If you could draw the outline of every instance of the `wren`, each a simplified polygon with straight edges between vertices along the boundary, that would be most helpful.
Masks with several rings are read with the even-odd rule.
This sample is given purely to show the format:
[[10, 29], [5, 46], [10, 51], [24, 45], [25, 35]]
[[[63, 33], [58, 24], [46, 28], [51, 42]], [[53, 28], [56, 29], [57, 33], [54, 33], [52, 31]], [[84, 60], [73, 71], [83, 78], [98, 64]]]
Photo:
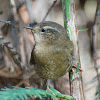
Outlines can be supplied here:
[[23, 28], [27, 28], [32, 30], [33, 35], [35, 42], [34, 48], [33, 49], [31, 55], [30, 63], [33, 64], [34, 64], [35, 70], [39, 76], [39, 77], [47, 80], [48, 79], [56, 79], [62, 76], [71, 69], [73, 63], [74, 55], [74, 46], [72, 42], [69, 38], [66, 31], [61, 25], [51, 21], [45, 21], [38, 24], [34, 27], [26, 26]]

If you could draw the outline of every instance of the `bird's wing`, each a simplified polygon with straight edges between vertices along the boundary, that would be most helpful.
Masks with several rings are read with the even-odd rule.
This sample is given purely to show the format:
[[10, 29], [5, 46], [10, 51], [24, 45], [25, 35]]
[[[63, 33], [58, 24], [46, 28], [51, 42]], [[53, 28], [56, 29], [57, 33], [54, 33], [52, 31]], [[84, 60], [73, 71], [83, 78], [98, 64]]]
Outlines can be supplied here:
[[34, 47], [31, 53], [30, 63], [31, 65], [35, 64], [34, 52]]

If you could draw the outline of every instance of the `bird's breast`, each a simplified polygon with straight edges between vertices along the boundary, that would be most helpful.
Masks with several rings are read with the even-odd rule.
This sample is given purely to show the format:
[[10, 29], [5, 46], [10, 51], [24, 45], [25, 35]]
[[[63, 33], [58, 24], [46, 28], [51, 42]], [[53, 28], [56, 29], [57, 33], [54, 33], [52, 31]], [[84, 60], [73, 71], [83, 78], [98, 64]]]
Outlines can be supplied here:
[[44, 79], [55, 79], [60, 77], [63, 76], [66, 72], [67, 71], [70, 69], [71, 65], [71, 59], [72, 61], [70, 54], [69, 54], [67, 50], [66, 52], [66, 48], [64, 48], [58, 47], [60, 48], [54, 47], [49, 47], [51, 46], [47, 47], [39, 46], [40, 47], [36, 46], [35, 46], [34, 50], [35, 64], [35, 69], [39, 76]]

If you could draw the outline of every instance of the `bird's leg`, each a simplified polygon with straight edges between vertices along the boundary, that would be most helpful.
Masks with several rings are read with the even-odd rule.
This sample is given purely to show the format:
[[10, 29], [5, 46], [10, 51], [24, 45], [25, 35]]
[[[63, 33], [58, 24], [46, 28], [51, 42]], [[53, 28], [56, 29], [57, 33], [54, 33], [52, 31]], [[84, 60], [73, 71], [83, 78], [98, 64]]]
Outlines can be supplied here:
[[49, 91], [50, 91], [50, 88], [49, 88], [47, 79], [45, 79], [44, 82], [43, 89]]
[[69, 80], [70, 90], [70, 94], [72, 97], [72, 72], [73, 74], [72, 68], [69, 72]]
[[[44, 82], [43, 87], [44, 90], [49, 91], [50, 91], [47, 80], [45, 78]], [[42, 100], [51, 100], [51, 97], [45, 97], [47, 98], [43, 98]]]
[[49, 89], [48, 80], [46, 78], [44, 81], [43, 89], [49, 91], [51, 91], [50, 87]]
[[47, 80], [44, 80], [44, 88], [42, 89], [47, 90]]
[[52, 90], [50, 89], [48, 84], [48, 80], [46, 80], [46, 85], [47, 89], [45, 90], [50, 91]]

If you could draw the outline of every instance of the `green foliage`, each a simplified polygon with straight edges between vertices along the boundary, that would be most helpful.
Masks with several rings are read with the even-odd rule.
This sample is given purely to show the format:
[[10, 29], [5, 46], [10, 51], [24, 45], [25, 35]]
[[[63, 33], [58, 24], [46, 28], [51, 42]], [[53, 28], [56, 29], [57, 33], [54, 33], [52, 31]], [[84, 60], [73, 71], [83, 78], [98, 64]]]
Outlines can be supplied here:
[[37, 89], [38, 88], [26, 87], [27, 88], [14, 87], [14, 89], [12, 89], [6, 88], [1, 90], [3, 91], [0, 91], [0, 100], [19, 100], [19, 99], [23, 100], [27, 100], [28, 97], [32, 97], [31, 98], [34, 96], [38, 97], [38, 98], [42, 99], [42, 96], [47, 97], [47, 96], [51, 96], [54, 100], [56, 100], [51, 91], [46, 92], [45, 90]]
[[[30, 87], [23, 88], [19, 87], [15, 87], [12, 89], [7, 88], [1, 89], [0, 94], [0, 100], [17, 100], [21, 99], [22, 100], [26, 100], [29, 98], [27, 97], [33, 98], [34, 96], [40, 98], [41, 99], [45, 97], [51, 96], [54, 100], [58, 100], [57, 99], [56, 97], [63, 98], [68, 100], [72, 100], [73, 98], [73, 97], [66, 95], [62, 94], [58, 91], [53, 88], [50, 87], [51, 91], [46, 91], [41, 89]], [[73, 99], [75, 100], [75, 98]]]
[[54, 93], [56, 97], [61, 98], [68, 100], [73, 100], [74, 99], [75, 100], [75, 98], [71, 96], [63, 94], [62, 94], [58, 91], [51, 87], [49, 87], [53, 92]]

